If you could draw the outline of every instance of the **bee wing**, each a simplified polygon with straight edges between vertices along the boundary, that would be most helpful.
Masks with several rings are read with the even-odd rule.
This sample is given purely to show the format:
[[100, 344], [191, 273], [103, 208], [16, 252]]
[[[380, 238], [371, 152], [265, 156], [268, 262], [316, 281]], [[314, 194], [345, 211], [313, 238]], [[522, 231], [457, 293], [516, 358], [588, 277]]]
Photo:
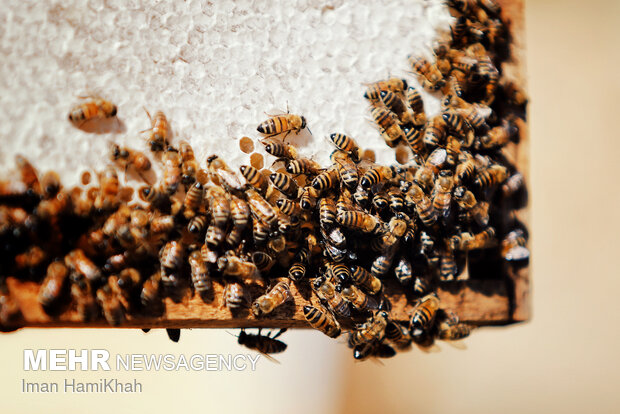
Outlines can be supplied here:
[[454, 341], [446, 340], [447, 341], [443, 341], [452, 347], [456, 349], [462, 350], [466, 350], [467, 348], [466, 344], [461, 340]]
[[437, 353], [441, 351], [441, 348], [436, 344], [434, 344], [430, 346], [424, 346], [417, 344], [416, 345], [422, 352], [427, 353]]
[[512, 248], [506, 253], [505, 259], [509, 261], [515, 261], [528, 259], [530, 254], [529, 250], [525, 247], [521, 246], [516, 246]]

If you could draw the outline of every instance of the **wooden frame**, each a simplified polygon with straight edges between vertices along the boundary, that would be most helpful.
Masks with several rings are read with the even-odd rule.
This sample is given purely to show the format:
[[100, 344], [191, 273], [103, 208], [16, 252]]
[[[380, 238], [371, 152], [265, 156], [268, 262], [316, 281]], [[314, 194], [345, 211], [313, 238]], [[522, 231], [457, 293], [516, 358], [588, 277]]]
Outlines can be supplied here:
[[[451, 283], [438, 291], [443, 308], [458, 314], [463, 321], [478, 325], [499, 325], [525, 321], [530, 318], [529, 267], [516, 268], [508, 267], [508, 278], [504, 280], [491, 280], [485, 281], [471, 280]], [[216, 300], [206, 304], [196, 295], [177, 304], [167, 297], [165, 316], [156, 318], [148, 317], [129, 319], [120, 326], [126, 328], [236, 328], [251, 327], [282, 328], [286, 327], [305, 328], [309, 327], [303, 316], [302, 308], [308, 301], [308, 295], [291, 285], [294, 300], [279, 308], [268, 317], [256, 318], [248, 312], [234, 316], [221, 302], [223, 287], [216, 283], [214, 289]], [[12, 296], [17, 302], [23, 315], [23, 320], [19, 327], [110, 327], [103, 319], [96, 322], [86, 323], [81, 322], [75, 310], [69, 310], [54, 318], [47, 315], [38, 303], [37, 297], [39, 284], [31, 282], [23, 282], [13, 278], [7, 278], [7, 285]], [[503, 17], [510, 22], [512, 34], [512, 60], [502, 67], [504, 75], [525, 87], [524, 64], [524, 13], [522, 1], [501, 0]], [[529, 146], [527, 129], [525, 123], [520, 130], [520, 144], [508, 146], [507, 151], [526, 178], [526, 185], [529, 184]], [[393, 303], [392, 315], [394, 319], [406, 321], [413, 307], [407, 300], [401, 290], [397, 292], [393, 286], [388, 286], [385, 293]], [[529, 208], [517, 211], [517, 218], [525, 224], [529, 225]]]

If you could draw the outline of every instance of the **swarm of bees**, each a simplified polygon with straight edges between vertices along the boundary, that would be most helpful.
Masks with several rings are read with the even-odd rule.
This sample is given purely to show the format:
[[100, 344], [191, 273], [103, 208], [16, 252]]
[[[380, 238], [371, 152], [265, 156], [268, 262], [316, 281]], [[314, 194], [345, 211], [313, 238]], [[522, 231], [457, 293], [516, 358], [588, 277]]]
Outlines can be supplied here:
[[[66, 189], [55, 172], [40, 173], [22, 156], [16, 158], [18, 177], [0, 183], [0, 328], [19, 327], [20, 310], [6, 285], [6, 276], [40, 282], [38, 302], [52, 318], [71, 308], [86, 322], [102, 318], [114, 327], [135, 316], [159, 317], [166, 313], [164, 297], [177, 301], [191, 293], [206, 302], [218, 301], [234, 314], [244, 308], [256, 318], [267, 317], [290, 301], [302, 311], [309, 326], [334, 339], [346, 331], [355, 359], [387, 358], [416, 344], [426, 350], [437, 340], [455, 341], [466, 337], [473, 328], [442, 308], [437, 292], [438, 286], [469, 277], [465, 265], [485, 258], [515, 267], [528, 261], [527, 231], [512, 213], [523, 205], [524, 180], [502, 149], [518, 140], [526, 98], [514, 83], [502, 81], [501, 66], [510, 39], [494, 0], [451, 0], [447, 3], [457, 18], [450, 37], [435, 47], [435, 60], [411, 56], [411, 65], [424, 89], [443, 94], [441, 114], [427, 117], [421, 92], [402, 79], [394, 78], [370, 84], [364, 95], [371, 105], [370, 113], [388, 147], [407, 147], [410, 155], [405, 163], [386, 166], [367, 160], [354, 138], [338, 132], [328, 136], [334, 148], [328, 167], [301, 156], [285, 138], [308, 127], [305, 117], [288, 113], [270, 118], [259, 125], [260, 142], [282, 167], [270, 172], [246, 164], [239, 168], [240, 175], [215, 154], [201, 166], [188, 142], [181, 141], [173, 147], [167, 117], [159, 110], [151, 119], [146, 145], [161, 160], [163, 173], [158, 181], [140, 187], [134, 200], [132, 188], [121, 185], [116, 169], [146, 173], [153, 167], [149, 156], [137, 150], [112, 145], [109, 168], [96, 174], [97, 184]], [[98, 97], [73, 109], [68, 118], [77, 125], [98, 118], [116, 116], [116, 106]], [[267, 354], [283, 352], [287, 345], [278, 339], [284, 329], [273, 336], [240, 332], [238, 343]], [[386, 285], [396, 285], [414, 306], [407, 322], [393, 318]], [[310, 292], [301, 299], [291, 293], [292, 287]], [[223, 285], [223, 297], [214, 297], [214, 284]], [[178, 341], [179, 330], [169, 330], [170, 338]], [[82, 184], [90, 184], [90, 174], [83, 174]]]

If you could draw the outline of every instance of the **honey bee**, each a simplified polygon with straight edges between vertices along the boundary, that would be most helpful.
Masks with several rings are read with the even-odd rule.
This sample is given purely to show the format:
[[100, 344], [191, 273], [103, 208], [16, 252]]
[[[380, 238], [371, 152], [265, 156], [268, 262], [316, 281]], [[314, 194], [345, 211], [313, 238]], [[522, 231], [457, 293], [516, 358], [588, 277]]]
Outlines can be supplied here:
[[98, 283], [103, 277], [101, 270], [87, 257], [81, 249], [75, 249], [64, 257], [65, 265], [78, 274], [83, 276], [91, 283]]
[[330, 157], [332, 162], [337, 165], [337, 167], [342, 183], [349, 188], [352, 189], [356, 188], [358, 183], [358, 173], [357, 168], [353, 160], [348, 153], [340, 150], [335, 150]]
[[118, 276], [114, 275], [109, 276], [108, 281], [108, 286], [121, 302], [121, 304], [125, 310], [131, 310], [131, 305], [132, 295], [137, 288], [140, 287], [141, 275], [137, 269], [133, 268], [126, 268], [122, 270]]
[[231, 215], [233, 222], [233, 227], [226, 237], [227, 243], [232, 246], [236, 246], [240, 243], [243, 230], [246, 228], [250, 218], [250, 208], [246, 202], [237, 196], [231, 195]]
[[254, 242], [259, 245], [265, 243], [269, 235], [270, 227], [269, 225], [265, 223], [260, 219], [254, 218], [252, 223], [253, 229], [252, 228]]
[[335, 338], [339, 337], [341, 333], [341, 329], [340, 325], [330, 312], [325, 309], [320, 309], [310, 305], [304, 305], [303, 310], [304, 316], [311, 327], [318, 330], [331, 338]]
[[502, 84], [502, 89], [505, 96], [508, 102], [513, 105], [520, 106], [527, 104], [528, 99], [525, 93], [514, 81], [509, 81]]
[[446, 162], [451, 165], [456, 165], [458, 161], [458, 157], [461, 151], [461, 147], [462, 145], [460, 140], [450, 134], [446, 139], [446, 151], [447, 157]]
[[299, 216], [299, 205], [295, 201], [284, 198], [279, 198], [281, 199], [276, 200], [276, 205], [282, 214], [289, 216]]
[[499, 16], [501, 12], [501, 7], [497, 0], [478, 0], [478, 4], [483, 8], [489, 13], [496, 16]]
[[510, 197], [515, 194], [524, 187], [525, 181], [524, 177], [520, 172], [516, 172], [507, 179], [502, 186], [502, 190], [505, 197]]
[[339, 175], [338, 168], [332, 166], [332, 167], [321, 173], [314, 178], [311, 185], [315, 191], [320, 193], [328, 190], [334, 187], [338, 184], [339, 180]]
[[436, 213], [443, 217], [447, 217], [450, 213], [451, 197], [452, 190], [454, 185], [454, 181], [452, 171], [448, 170], [441, 170], [435, 183], [434, 196], [432, 203]]
[[271, 174], [269, 178], [275, 187], [281, 192], [285, 195], [290, 198], [296, 198], [299, 189], [297, 183], [292, 178], [285, 174], [276, 172]]
[[205, 243], [211, 247], [215, 248], [221, 245], [224, 241], [226, 237], [226, 233], [224, 229], [213, 224], [208, 226], [205, 237]]
[[422, 296], [429, 292], [431, 286], [430, 285], [430, 281], [428, 277], [424, 275], [417, 275], [413, 283], [413, 289], [416, 295]]
[[15, 256], [14, 261], [17, 269], [24, 269], [28, 268], [32, 269], [38, 267], [47, 257], [46, 253], [38, 246], [31, 246], [24, 252]]
[[453, 314], [445, 320], [444, 320], [439, 323], [438, 330], [438, 338], [441, 340], [446, 340], [450, 341], [459, 340], [464, 338], [468, 336], [471, 332], [472, 327], [464, 323], [460, 323], [458, 317]]
[[141, 172], [151, 170], [151, 163], [148, 157], [144, 154], [138, 151], [130, 149], [125, 147], [121, 147], [117, 144], [113, 144], [110, 153], [110, 160], [125, 168], [126, 171], [129, 166], [134, 166], [136, 171]]
[[369, 201], [369, 192], [365, 189], [359, 184], [356, 190], [353, 195], [353, 198], [358, 205], [364, 207], [368, 205]]
[[328, 307], [336, 314], [342, 317], [350, 317], [350, 309], [347, 301], [345, 301], [334, 285], [324, 277], [319, 277], [311, 284], [318, 297], [327, 303]]
[[267, 189], [269, 184], [267, 180], [263, 174], [257, 169], [249, 165], [242, 165], [240, 168], [241, 173], [248, 183], [261, 193], [264, 194]]
[[[213, 181], [222, 185], [228, 189], [239, 190], [243, 190], [244, 187], [241, 181], [235, 172], [217, 155], [212, 155], [207, 158], [207, 169], [211, 176]], [[217, 180], [213, 178], [217, 176]]]
[[276, 136], [284, 133], [284, 140], [292, 132], [299, 134], [306, 126], [306, 121], [305, 117], [288, 113], [286, 114], [274, 116], [263, 122], [256, 128], [258, 132], [267, 136], [270, 137]]
[[373, 83], [368, 86], [364, 94], [364, 97], [369, 100], [374, 101], [379, 100], [381, 91], [387, 90], [391, 91], [395, 93], [402, 93], [406, 89], [408, 85], [405, 79], [394, 78], [390, 78], [390, 79]]
[[376, 294], [381, 291], [382, 287], [382, 281], [360, 266], [352, 265], [350, 269], [351, 278], [355, 284], [361, 287], [371, 294]]
[[222, 229], [225, 229], [231, 213], [231, 208], [230, 203], [227, 197], [227, 194], [223, 188], [218, 186], [212, 186], [207, 189], [205, 197], [208, 201], [213, 222], [214, 225]]
[[404, 197], [402, 193], [399, 189], [393, 188], [388, 191], [388, 197], [390, 209], [395, 213], [402, 211], [405, 207]]
[[172, 240], [163, 246], [160, 252], [160, 262], [162, 270], [162, 273], [166, 274], [166, 270], [171, 271], [177, 271], [182, 267], [184, 258], [184, 245], [179, 241]]
[[[112, 256], [108, 257], [103, 267], [103, 270], [108, 273], [114, 273], [119, 271], [123, 269], [128, 266], [128, 255], [129, 255], [127, 251], [123, 252], [125, 253], [116, 254]], [[48, 270], [49, 272], [49, 267]]]
[[439, 299], [434, 293], [431, 293], [419, 300], [412, 313], [410, 321], [410, 328], [419, 331], [425, 331], [430, 327], [434, 320], [440, 304]]
[[413, 69], [418, 75], [419, 82], [424, 88], [432, 92], [440, 90], [445, 84], [445, 80], [436, 65], [423, 58], [416, 58], [412, 56], [408, 58]]
[[376, 341], [365, 343], [358, 345], [354, 347], [354, 352], [353, 357], [357, 360], [363, 361], [371, 357], [380, 358], [390, 358], [396, 355], [396, 351], [392, 347], [385, 343]]
[[69, 272], [66, 266], [61, 261], [55, 261], [50, 264], [47, 269], [47, 273], [45, 278], [43, 281], [39, 290], [38, 299], [44, 310], [48, 311], [58, 304], [64, 290]]
[[388, 207], [389, 203], [389, 201], [386, 193], [382, 192], [377, 192], [373, 197], [371, 202], [374, 208], [379, 212], [383, 211], [384, 210]]
[[138, 193], [139, 197], [142, 201], [146, 202], [153, 206], [158, 206], [169, 200], [169, 196], [167, 192], [163, 189], [161, 185], [154, 186], [143, 186], [138, 189]]
[[360, 155], [361, 150], [353, 138], [341, 133], [332, 133], [329, 137], [335, 146], [340, 150], [348, 153], [353, 161], [356, 162], [360, 160], [361, 154]]
[[77, 313], [81, 321], [85, 322], [89, 322], [96, 319], [99, 315], [99, 309], [93, 292], [92, 291], [91, 285], [86, 278], [80, 275], [74, 281], [71, 286], [71, 296], [77, 307]]
[[394, 269], [395, 274], [400, 283], [405, 286], [411, 284], [413, 277], [413, 270], [412, 265], [405, 257], [401, 257], [398, 261]]
[[371, 114], [374, 120], [379, 127], [383, 138], [388, 146], [392, 148], [396, 147], [400, 141], [405, 139], [405, 134], [399, 125], [395, 116], [389, 111], [380, 107], [375, 107], [371, 109]]
[[6, 285], [3, 279], [0, 288], [0, 331], [4, 332], [12, 330], [17, 328], [22, 317], [21, 310], [18, 303], [11, 294]]
[[306, 265], [300, 262], [296, 262], [289, 268], [288, 275], [289, 278], [294, 281], [298, 281], [302, 280], [305, 276], [306, 272]]
[[251, 210], [255, 217], [256, 217], [270, 226], [274, 226], [278, 220], [278, 216], [274, 208], [257, 192], [253, 190], [247, 190], [246, 192], [247, 200]]
[[462, 117], [460, 113], [455, 110], [449, 109], [443, 112], [442, 117], [449, 130], [454, 132], [460, 137], [464, 139], [463, 145], [466, 147], [470, 147], [474, 140], [474, 131], [470, 124]]
[[304, 187], [300, 193], [299, 202], [301, 209], [306, 211], [312, 209], [316, 206], [317, 200], [319, 196], [319, 191], [312, 186]]
[[380, 234], [384, 229], [384, 224], [381, 220], [374, 216], [363, 212], [355, 211], [345, 211], [337, 215], [337, 219], [338, 223], [347, 228], [364, 232], [365, 233], [369, 233]]
[[265, 336], [261, 335], [261, 329], [259, 329], [258, 334], [248, 334], [242, 329], [238, 338], [238, 343], [250, 349], [252, 349], [266, 355], [284, 352], [287, 348], [287, 344], [277, 339], [280, 335], [286, 331], [286, 329], [281, 329], [278, 333], [273, 336]]
[[397, 323], [392, 321], [388, 321], [385, 330], [385, 337], [391, 342], [399, 349], [403, 350], [409, 348], [412, 341], [411, 336], [407, 328]]
[[145, 109], [151, 123], [151, 128], [148, 130], [149, 132], [148, 144], [152, 152], [162, 151], [168, 147], [169, 124], [166, 117], [162, 111], [157, 111], [153, 119], [147, 110]]
[[202, 206], [203, 200], [204, 189], [203, 185], [199, 182], [194, 182], [191, 186], [187, 191], [184, 198], [183, 203], [183, 214], [186, 219], [190, 219], [194, 217], [199, 211]]
[[69, 121], [78, 127], [82, 126], [85, 122], [96, 119], [101, 119], [115, 117], [117, 113], [117, 107], [113, 103], [96, 96], [91, 96], [89, 97], [82, 97], [82, 99], [89, 99], [71, 110], [68, 116]]
[[94, 202], [94, 207], [101, 210], [114, 209], [119, 203], [118, 196], [120, 184], [119, 183], [118, 176], [115, 170], [110, 166], [105, 169], [101, 174], [99, 178], [100, 184], [100, 192]]
[[33, 191], [37, 194], [41, 194], [42, 192], [41, 184], [39, 180], [37, 171], [27, 159], [21, 155], [15, 155], [15, 162], [20, 175], [21, 181], [28, 189]]
[[211, 249], [208, 243], [206, 243], [202, 245], [200, 250], [203, 261], [206, 263], [209, 268], [211, 267], [215, 267], [216, 264], [219, 257], [219, 253], [215, 250]]
[[199, 250], [195, 250], [189, 255], [188, 260], [191, 270], [191, 276], [192, 284], [196, 292], [204, 299], [208, 293], [212, 290], [212, 282], [209, 276], [209, 272], [205, 262], [203, 261], [201, 253]]
[[360, 181], [360, 185], [365, 189], [370, 189], [371, 187], [386, 181], [390, 180], [394, 177], [394, 173], [391, 168], [383, 166], [377, 166], [368, 170], [367, 170], [365, 174], [361, 177]]
[[509, 143], [512, 138], [519, 132], [516, 126], [510, 122], [507, 122], [502, 125], [492, 128], [487, 134], [480, 137], [480, 143], [481, 147], [485, 149], [496, 148], [502, 147]]
[[298, 158], [287, 163], [286, 167], [286, 171], [290, 174], [298, 175], [303, 174], [316, 174], [320, 173], [321, 169], [320, 165], [314, 161], [310, 159], [304, 158]]
[[256, 251], [252, 253], [252, 261], [256, 266], [260, 273], [264, 273], [268, 272], [272, 268], [275, 263], [275, 261], [272, 256], [267, 253], [260, 251]]
[[246, 305], [248, 302], [244, 286], [240, 283], [235, 281], [230, 281], [226, 283], [223, 294], [225, 306], [232, 311], [240, 308]]
[[165, 234], [169, 233], [174, 229], [175, 225], [175, 220], [174, 216], [170, 215], [160, 215], [153, 217], [150, 221], [150, 228], [152, 233], [157, 234]]
[[382, 277], [387, 273], [389, 269], [392, 265], [395, 250], [393, 245], [387, 249], [384, 253], [376, 257], [371, 266], [370, 273], [375, 277]]
[[438, 146], [442, 145], [447, 133], [447, 125], [445, 121], [441, 115], [437, 115], [428, 120], [425, 127], [423, 139], [424, 143], [430, 146]]
[[47, 171], [43, 176], [40, 181], [41, 191], [42, 191], [41, 195], [46, 199], [50, 199], [56, 196], [59, 192], [62, 187], [59, 175], [53, 171]]
[[168, 194], [170, 195], [174, 194], [177, 190], [182, 178], [182, 171], [181, 167], [182, 161], [181, 157], [177, 150], [169, 149], [165, 151], [165, 152], [162, 158], [163, 166], [163, 187]]
[[454, 190], [454, 197], [459, 207], [469, 212], [474, 219], [479, 225], [484, 226], [488, 225], [489, 217], [488, 210], [489, 204], [485, 202], [478, 202], [473, 193], [461, 185]]
[[96, 295], [97, 301], [101, 307], [104, 316], [107, 322], [112, 326], [118, 326], [125, 320], [125, 312], [118, 297], [111, 291], [108, 285], [105, 286], [97, 290]]
[[252, 305], [252, 311], [255, 316], [259, 316], [271, 313], [276, 307], [280, 306], [287, 301], [292, 299], [292, 294], [291, 294], [288, 282], [284, 281], [280, 281], [269, 291], [255, 300]]
[[434, 226], [437, 220], [437, 213], [434, 208], [432, 203], [429, 198], [425, 195], [423, 191], [418, 185], [415, 184], [411, 186], [409, 193], [415, 203], [415, 208], [422, 222], [425, 226], [430, 227]]
[[292, 145], [279, 141], [266, 140], [268, 141], [261, 141], [261, 143], [265, 145], [265, 151], [271, 155], [279, 158], [280, 159], [286, 159], [293, 160], [297, 158], [297, 149]]
[[451, 30], [452, 44], [454, 45], [458, 45], [462, 44], [462, 40], [463, 40], [467, 30], [468, 25], [468, 21], [465, 16], [461, 15], [456, 19], [455, 24], [451, 26]]
[[152, 275], [146, 280], [144, 282], [141, 290], [140, 297], [141, 302], [144, 308], [155, 314], [161, 313], [163, 306], [163, 302], [160, 294], [161, 278], [161, 272], [159, 271]]
[[515, 229], [507, 234], [501, 242], [501, 254], [504, 259], [510, 262], [529, 259], [530, 253], [526, 246], [527, 240], [524, 231], [521, 229]]
[[409, 123], [413, 123], [415, 120], [414, 114], [408, 110], [402, 98], [395, 93], [390, 91], [380, 91], [380, 99], [383, 104], [392, 112], [398, 117], [400, 123], [404, 124]]
[[255, 264], [251, 262], [245, 261], [238, 257], [233, 255], [227, 255], [219, 258], [217, 262], [218, 270], [225, 276], [236, 277], [247, 282], [261, 282], [260, 274]]
[[59, 216], [67, 211], [71, 206], [71, 201], [70, 197], [66, 194], [61, 192], [55, 195], [54, 197], [47, 199], [41, 201], [36, 208], [35, 212], [38, 217], [44, 220], [48, 220], [53, 221]]
[[448, 249], [443, 251], [440, 257], [439, 274], [439, 281], [452, 281], [458, 274], [458, 267], [455, 258], [454, 253], [452, 249]]
[[374, 312], [372, 316], [360, 327], [354, 330], [349, 337], [349, 345], [354, 346], [375, 341], [381, 341], [384, 337], [389, 315], [386, 311], [379, 310]]
[[458, 250], [468, 250], [483, 249], [492, 246], [496, 242], [495, 235], [495, 229], [492, 227], [488, 227], [477, 234], [466, 233], [462, 233], [458, 236], [452, 236], [452, 244], [455, 245]]
[[508, 173], [507, 168], [503, 166], [497, 165], [492, 165], [478, 172], [474, 178], [474, 184], [478, 187], [483, 189], [493, 187], [497, 185], [501, 184], [507, 179]]
[[179, 152], [181, 156], [182, 166], [181, 164], [182, 174], [182, 179], [183, 184], [187, 186], [192, 184], [196, 179], [197, 174], [200, 168], [195, 158], [193, 149], [189, 143], [182, 139], [179, 143]]
[[349, 285], [341, 288], [341, 293], [344, 298], [355, 308], [362, 311], [369, 310], [375, 310], [379, 308], [379, 304], [376, 299], [367, 295], [359, 289], [354, 285]]
[[466, 181], [473, 177], [476, 167], [474, 159], [469, 152], [462, 151], [459, 157], [459, 162], [456, 167], [456, 181], [459, 183]]
[[425, 148], [423, 138], [422, 130], [414, 127], [407, 126], [403, 126], [402, 129], [405, 135], [405, 141], [414, 153], [415, 154], [424, 154]]
[[409, 106], [414, 113], [415, 114], [413, 122], [415, 126], [420, 126], [424, 124], [426, 120], [423, 101], [422, 97], [419, 91], [412, 86], [407, 89], [406, 95], [406, 99]]

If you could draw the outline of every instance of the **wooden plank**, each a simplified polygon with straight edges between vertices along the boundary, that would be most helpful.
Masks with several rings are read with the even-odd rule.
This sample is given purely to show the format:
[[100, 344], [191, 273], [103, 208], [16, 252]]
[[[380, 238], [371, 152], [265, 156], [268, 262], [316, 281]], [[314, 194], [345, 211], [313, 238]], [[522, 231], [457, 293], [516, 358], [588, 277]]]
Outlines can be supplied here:
[[[131, 317], [119, 327], [128, 328], [233, 328], [251, 327], [282, 328], [287, 327], [304, 328], [308, 327], [303, 315], [302, 309], [304, 305], [309, 303], [307, 292], [301, 292], [292, 284], [293, 300], [277, 309], [269, 318], [257, 318], [247, 311], [233, 315], [222, 303], [223, 286], [214, 282], [214, 302], [206, 303], [196, 295], [192, 297], [187, 296], [177, 304], [167, 297], [165, 315], [161, 317]], [[510, 323], [510, 305], [505, 283], [500, 281], [489, 281], [483, 282], [473, 281], [450, 283], [450, 289], [443, 287], [438, 293], [444, 308], [461, 316], [462, 320], [478, 325]], [[58, 316], [52, 318], [44, 312], [37, 299], [39, 284], [8, 278], [7, 285], [11, 294], [17, 301], [24, 319], [19, 327], [80, 327], [85, 328], [110, 327], [103, 319], [86, 323], [82, 322], [74, 307], [68, 309]], [[408, 301], [402, 290], [393, 284], [386, 287], [386, 294], [393, 303], [392, 315], [395, 320], [407, 321], [412, 309], [412, 301]]]

